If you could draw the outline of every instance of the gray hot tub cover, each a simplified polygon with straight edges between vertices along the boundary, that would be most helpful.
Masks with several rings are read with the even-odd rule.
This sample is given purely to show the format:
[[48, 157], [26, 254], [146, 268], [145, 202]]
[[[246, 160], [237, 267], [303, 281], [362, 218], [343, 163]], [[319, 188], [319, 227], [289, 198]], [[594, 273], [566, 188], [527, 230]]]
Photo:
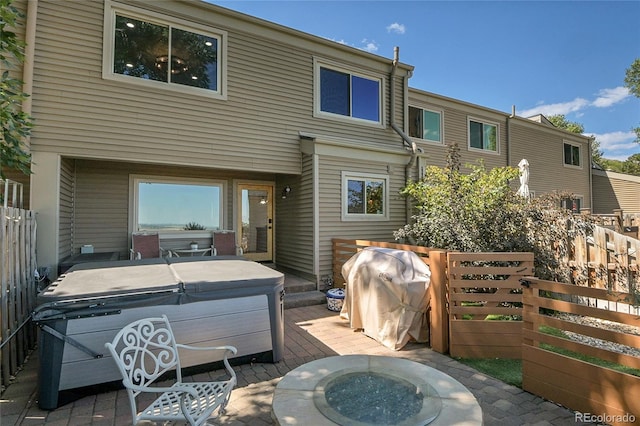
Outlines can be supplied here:
[[343, 319], [349, 319], [351, 328], [362, 329], [365, 334], [393, 350], [399, 350], [412, 339], [418, 342], [427, 342], [428, 336], [426, 314], [429, 302], [430, 269], [417, 254], [409, 251], [372, 247], [367, 247], [350, 258], [342, 267], [342, 272], [347, 288], [345, 300], [340, 314]]

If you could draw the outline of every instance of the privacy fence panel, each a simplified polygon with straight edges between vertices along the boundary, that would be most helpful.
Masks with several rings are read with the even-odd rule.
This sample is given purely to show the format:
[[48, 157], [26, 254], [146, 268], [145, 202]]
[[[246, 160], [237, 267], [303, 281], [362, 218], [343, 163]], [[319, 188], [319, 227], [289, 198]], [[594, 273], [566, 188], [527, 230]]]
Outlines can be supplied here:
[[22, 364], [30, 350], [34, 348], [36, 343], [36, 330], [29, 320], [30, 315], [36, 304], [37, 284], [34, 273], [37, 267], [36, 262], [35, 244], [36, 238], [36, 225], [35, 212], [11, 207], [0, 207], [0, 248], [1, 252], [0, 269], [0, 389], [4, 390], [12, 376]]
[[450, 353], [452, 357], [475, 358], [521, 358], [522, 331], [522, 299], [520, 279], [525, 276], [532, 275], [534, 268], [534, 258], [532, 253], [465, 253], [449, 252], [448, 263]]
[[589, 306], [584, 300], [597, 300], [618, 305], [638, 303], [637, 295], [554, 282], [529, 277], [524, 280], [526, 286], [523, 291], [523, 315], [524, 319], [523, 342], [523, 389], [537, 395], [563, 405], [579, 413], [591, 413], [607, 417], [602, 419], [604, 423], [615, 425], [640, 424], [640, 321], [638, 315]]

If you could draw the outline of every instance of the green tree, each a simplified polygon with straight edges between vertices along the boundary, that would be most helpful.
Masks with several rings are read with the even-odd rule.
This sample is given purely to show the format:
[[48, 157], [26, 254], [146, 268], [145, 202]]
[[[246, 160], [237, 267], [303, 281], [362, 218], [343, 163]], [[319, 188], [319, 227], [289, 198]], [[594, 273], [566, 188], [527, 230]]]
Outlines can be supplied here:
[[[563, 114], [558, 114], [547, 117], [547, 118], [555, 127], [566, 130], [573, 133], [580, 134], [584, 134], [584, 126], [580, 123], [568, 121]], [[594, 138], [591, 145], [592, 161], [604, 167], [603, 164], [606, 161], [603, 157], [603, 153], [600, 147], [600, 143]]]
[[[640, 58], [636, 58], [629, 68], [626, 69], [624, 81], [626, 87], [629, 89], [630, 93], [639, 98], [640, 98]], [[640, 144], [640, 127], [636, 127], [632, 129], [636, 133], [636, 138], [635, 142]]]
[[24, 44], [10, 28], [15, 28], [18, 24], [18, 19], [23, 15], [11, 4], [13, 0], [0, 0], [0, 62], [5, 70], [0, 78], [0, 122], [2, 126], [0, 145], [0, 178], [4, 178], [3, 169], [7, 167], [16, 169], [26, 174], [30, 174], [31, 155], [26, 144], [26, 140], [30, 134], [32, 126], [32, 119], [30, 115], [22, 111], [22, 103], [29, 95], [22, 92], [23, 82], [11, 76], [9, 70], [24, 62]]
[[628, 174], [640, 176], [640, 153], [636, 153], [627, 158], [627, 160], [623, 162], [622, 167], [622, 172]]

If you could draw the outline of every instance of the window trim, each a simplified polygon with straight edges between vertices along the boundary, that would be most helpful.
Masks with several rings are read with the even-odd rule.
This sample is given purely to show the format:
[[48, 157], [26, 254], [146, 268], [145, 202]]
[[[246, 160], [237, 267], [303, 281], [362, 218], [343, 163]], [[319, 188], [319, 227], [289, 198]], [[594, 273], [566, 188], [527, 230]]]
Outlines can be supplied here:
[[[431, 139], [427, 139], [408, 135], [413, 139], [417, 141], [440, 145], [444, 145], [444, 110], [440, 109], [431, 108], [420, 106], [413, 104], [409, 104], [407, 108], [414, 108], [422, 110], [423, 112], [426, 111], [439, 114], [440, 118], [440, 140], [439, 141]], [[407, 109], [407, 121], [409, 116]], [[409, 126], [406, 127], [409, 129]]]
[[[500, 155], [500, 123], [471, 116], [467, 116], [467, 150], [472, 151], [479, 152], [492, 155]], [[470, 123], [471, 121], [478, 122], [476, 123], [491, 125], [496, 127], [496, 150], [494, 151], [485, 149], [477, 148], [471, 146], [471, 140]]]
[[[202, 25], [192, 22], [127, 5], [117, 4], [107, 0], [105, 6], [103, 32], [102, 79], [130, 84], [142, 87], [151, 88], [155, 90], [164, 90], [224, 100], [227, 100], [227, 42], [228, 36], [226, 31]], [[118, 13], [130, 16], [132, 18], [159, 25], [164, 25], [218, 39], [218, 87], [216, 91], [173, 83], [143, 79], [114, 73], [113, 68], [113, 62], [115, 46], [114, 42], [116, 17]]]
[[[219, 213], [220, 217], [220, 229], [227, 229], [227, 213], [225, 207], [227, 188], [227, 182], [224, 180], [191, 178], [169, 177], [150, 175], [144, 175], [130, 174], [129, 179], [129, 233], [136, 232], [149, 232], [138, 228], [139, 199], [138, 188], [140, 182], [146, 182], [176, 184], [188, 184], [206, 186], [220, 186], [220, 196], [219, 201], [220, 209]], [[159, 230], [160, 238], [183, 238], [187, 235], [194, 238], [207, 237], [211, 235], [212, 230], [193, 231], [183, 230]]]
[[[566, 140], [563, 140], [562, 153], [562, 158], [563, 166], [569, 168], [579, 170], [583, 169], [583, 154], [582, 145], [578, 143]], [[570, 145], [570, 146], [578, 148], [579, 152], [579, 165], [570, 164], [566, 163], [565, 152], [565, 145]]]
[[[369, 173], [342, 171], [341, 176], [341, 217], [342, 221], [389, 221], [389, 175]], [[382, 181], [384, 185], [383, 204], [383, 215], [378, 215], [363, 213], [362, 214], [348, 213], [348, 180], [371, 180]]]
[[[382, 75], [378, 75], [358, 69], [343, 65], [337, 64], [331, 61], [314, 58], [313, 93], [313, 117], [335, 120], [381, 128], [385, 128], [384, 124], [385, 108], [385, 77]], [[320, 95], [321, 92], [320, 69], [325, 68], [331, 70], [370, 80], [377, 81], [379, 85], [378, 100], [378, 108], [379, 114], [378, 121], [374, 121], [365, 119], [322, 111]]]

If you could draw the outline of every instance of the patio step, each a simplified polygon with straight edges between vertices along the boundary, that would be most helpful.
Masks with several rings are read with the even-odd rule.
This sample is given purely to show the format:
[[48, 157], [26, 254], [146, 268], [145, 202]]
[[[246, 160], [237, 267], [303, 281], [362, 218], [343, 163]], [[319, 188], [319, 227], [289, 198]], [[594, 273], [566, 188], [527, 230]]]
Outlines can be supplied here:
[[316, 283], [292, 274], [285, 274], [285, 279], [284, 286], [285, 292], [284, 305], [285, 309], [297, 307], [317, 305], [326, 303], [326, 294], [317, 290]]
[[314, 290], [313, 291], [309, 291], [289, 293], [285, 293], [284, 302], [284, 309], [294, 308], [308, 306], [321, 305], [327, 303], [325, 293], [320, 291]]

